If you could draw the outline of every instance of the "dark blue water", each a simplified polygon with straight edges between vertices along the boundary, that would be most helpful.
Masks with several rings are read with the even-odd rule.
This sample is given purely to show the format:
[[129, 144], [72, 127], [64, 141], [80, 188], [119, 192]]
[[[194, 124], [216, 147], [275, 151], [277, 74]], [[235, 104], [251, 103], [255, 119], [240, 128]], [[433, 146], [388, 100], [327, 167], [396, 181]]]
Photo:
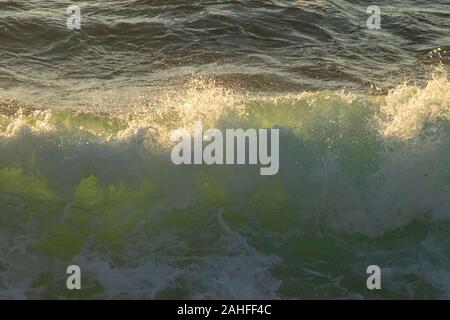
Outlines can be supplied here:
[[420, 1], [378, 1], [381, 11], [381, 30], [369, 30], [366, 24], [369, 14], [365, 11], [372, 1], [129, 1], [75, 1], [81, 10], [81, 30], [68, 30], [66, 26], [68, 1], [22, 1], [0, 2], [0, 86], [5, 89], [19, 89], [18, 95], [34, 94], [43, 103], [66, 103], [80, 101], [85, 91], [134, 87], [154, 88], [174, 85], [199, 74], [206, 75], [227, 87], [249, 91], [267, 92], [296, 92], [300, 90], [335, 89], [364, 90], [379, 94], [405, 81], [423, 81], [435, 65], [449, 63], [450, 23], [450, 2], [446, 0]]

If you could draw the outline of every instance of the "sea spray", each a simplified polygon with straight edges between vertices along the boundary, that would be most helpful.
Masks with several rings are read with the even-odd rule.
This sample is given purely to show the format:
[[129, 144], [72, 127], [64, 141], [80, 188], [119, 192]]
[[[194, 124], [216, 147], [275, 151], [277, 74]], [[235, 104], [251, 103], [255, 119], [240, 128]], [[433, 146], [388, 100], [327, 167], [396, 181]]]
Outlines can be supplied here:
[[[445, 78], [434, 78], [424, 87], [402, 85], [385, 96], [372, 96], [324, 91], [272, 97], [243, 97], [209, 83], [179, 91], [155, 110], [147, 105], [141, 109], [107, 113], [53, 109], [23, 108], [15, 114], [3, 113], [0, 117], [0, 270], [0, 296], [12, 298], [215, 298], [444, 298], [450, 296], [449, 253], [450, 174], [448, 163], [450, 152], [448, 105], [449, 81]], [[258, 168], [251, 166], [175, 166], [170, 159], [171, 148], [170, 133], [178, 127], [191, 127], [199, 118], [209, 128], [280, 128], [280, 170], [276, 176], [260, 176]], [[71, 264], [79, 265], [83, 272], [83, 291], [66, 291], [64, 270]], [[383, 291], [366, 291], [366, 268], [371, 265], [380, 265], [383, 276]]]

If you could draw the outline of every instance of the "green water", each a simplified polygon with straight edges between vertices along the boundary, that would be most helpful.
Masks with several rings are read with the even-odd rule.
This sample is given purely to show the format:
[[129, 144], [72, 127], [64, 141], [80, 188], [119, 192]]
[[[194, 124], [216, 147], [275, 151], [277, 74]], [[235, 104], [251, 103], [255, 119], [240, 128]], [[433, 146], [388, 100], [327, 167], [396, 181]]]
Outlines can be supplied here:
[[[158, 105], [158, 112], [147, 109], [106, 113], [90, 110], [78, 112], [67, 109], [34, 110], [11, 105], [7, 108], [16, 112], [0, 115], [0, 297], [17, 298], [295, 298], [426, 298], [447, 298], [450, 291], [450, 219], [450, 170], [447, 162], [450, 157], [450, 85], [446, 78], [436, 78], [425, 87], [399, 87], [385, 96], [376, 97], [343, 93], [321, 92], [285, 96], [243, 97], [213, 85], [179, 92], [163, 104]], [[169, 132], [180, 127], [191, 128], [195, 120], [202, 120], [204, 128], [280, 128], [280, 170], [277, 176], [259, 176], [259, 166], [174, 166], [170, 160]], [[82, 268], [83, 291], [67, 291], [65, 268], [75, 263]], [[382, 291], [369, 291], [366, 287], [366, 268], [374, 263], [382, 268]]]

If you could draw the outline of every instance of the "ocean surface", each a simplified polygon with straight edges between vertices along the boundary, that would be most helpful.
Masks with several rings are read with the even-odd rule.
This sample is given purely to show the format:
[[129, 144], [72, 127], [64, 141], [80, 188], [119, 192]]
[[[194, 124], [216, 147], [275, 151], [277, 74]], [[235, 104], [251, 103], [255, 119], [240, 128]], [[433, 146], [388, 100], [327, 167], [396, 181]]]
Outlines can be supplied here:
[[[0, 0], [0, 298], [19, 299], [141, 299], [450, 299], [450, 0], [311, 1], [293, 0], [233, 0], [211, 1], [174, 0], [74, 1]], [[259, 176], [259, 166], [175, 166], [170, 159], [171, 148], [170, 133], [179, 128], [191, 128], [195, 121], [202, 121], [204, 128], [280, 128], [280, 172], [274, 176]], [[78, 264], [82, 271], [82, 291], [66, 289], [67, 265]], [[377, 264], [382, 269], [382, 290], [366, 289], [366, 267]], [[67, 6], [74, 4], [81, 8], [81, 30], [70, 30], [66, 28]], [[367, 7], [375, 3], [381, 7], [381, 30], [369, 30]]]

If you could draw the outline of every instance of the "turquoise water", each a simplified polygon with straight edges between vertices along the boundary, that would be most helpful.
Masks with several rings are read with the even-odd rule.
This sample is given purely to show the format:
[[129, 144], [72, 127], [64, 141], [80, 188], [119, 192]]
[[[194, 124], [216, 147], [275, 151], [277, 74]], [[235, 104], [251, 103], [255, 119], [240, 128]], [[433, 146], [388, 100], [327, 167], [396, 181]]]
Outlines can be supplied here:
[[[2, 115], [0, 124], [2, 156], [0, 162], [1, 220], [0, 289], [1, 297], [24, 298], [325, 298], [444, 298], [448, 296], [450, 175], [448, 164], [450, 153], [450, 83], [443, 77], [431, 80], [425, 88], [402, 85], [385, 96], [372, 96], [326, 92], [319, 92], [277, 97], [243, 97], [210, 84], [195, 82], [159, 105], [157, 116], [152, 112], [103, 114], [55, 109], [44, 111], [22, 108], [14, 115]], [[169, 133], [181, 123], [189, 123], [199, 117], [204, 119], [204, 127], [226, 128], [231, 127], [280, 127], [280, 171], [277, 176], [259, 176], [259, 166], [176, 166], [171, 163]], [[73, 263], [82, 266], [84, 289], [77, 294], [65, 289], [65, 266]], [[365, 288], [366, 269], [371, 263], [383, 267], [383, 291], [371, 292]]]
[[[366, 28], [366, 1], [201, 1], [78, 1], [82, 11], [82, 30], [66, 30], [66, 1], [3, 1], [0, 5], [0, 230], [0, 298], [25, 299], [73, 298], [102, 299], [170, 299], [395, 299], [400, 298], [445, 299], [450, 297], [450, 83], [448, 77], [449, 10], [447, 1], [382, 1], [382, 30], [370, 31]], [[178, 166], [172, 165], [170, 133], [179, 128], [192, 128], [195, 121], [202, 121], [204, 128], [278, 128], [280, 132], [280, 170], [276, 176], [260, 176], [259, 166]], [[83, 291], [66, 290], [66, 266], [73, 264], [81, 266]], [[382, 290], [368, 291], [366, 267], [375, 264], [382, 268]]]

